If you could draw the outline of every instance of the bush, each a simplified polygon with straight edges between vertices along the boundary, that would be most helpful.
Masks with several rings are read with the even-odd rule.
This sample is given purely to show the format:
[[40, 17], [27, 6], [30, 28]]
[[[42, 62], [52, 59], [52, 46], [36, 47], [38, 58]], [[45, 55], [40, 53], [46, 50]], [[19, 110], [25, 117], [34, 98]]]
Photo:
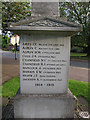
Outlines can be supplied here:
[[71, 52], [79, 53], [83, 53], [84, 52], [84, 48], [75, 46], [73, 48], [72, 46]]
[[8, 43], [8, 46], [13, 46], [13, 44], [12, 43]]
[[2, 44], [2, 48], [7, 48], [9, 46], [6, 44]]

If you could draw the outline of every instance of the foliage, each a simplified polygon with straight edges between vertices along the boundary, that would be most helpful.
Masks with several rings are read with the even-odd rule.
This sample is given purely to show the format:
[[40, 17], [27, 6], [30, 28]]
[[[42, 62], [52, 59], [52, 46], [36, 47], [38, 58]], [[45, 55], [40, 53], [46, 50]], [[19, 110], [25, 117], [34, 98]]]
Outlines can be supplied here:
[[88, 60], [90, 58], [88, 58], [86, 53], [71, 53], [70, 56], [71, 59], [79, 59], [84, 60]]
[[71, 48], [71, 52], [82, 53], [84, 52], [84, 49], [82, 47], [74, 46]]
[[80, 57], [86, 57], [87, 54], [85, 53], [72, 53], [71, 51], [70, 56], [72, 57], [73, 56], [77, 56], [75, 57], [80, 56], [78, 57], [82, 56]]
[[7, 48], [8, 46], [7, 42], [8, 44], [10, 40], [10, 36], [9, 38], [6, 34], [6, 36], [2, 36], [2, 48]]
[[13, 46], [13, 44], [12, 43], [8, 43], [8, 46]]
[[[2, 2], [2, 25], [3, 31], [2, 29], [3, 36], [2, 43], [2, 47], [5, 47], [3, 48], [7, 47], [7, 43], [10, 43], [6, 40], [8, 40], [7, 36], [8, 34], [8, 29], [7, 31], [8, 25], [8, 23], [11, 22], [15, 22], [19, 21], [23, 19], [27, 16], [30, 16], [31, 14], [31, 8], [30, 3], [24, 2]], [[9, 36], [11, 37], [13, 33], [9, 33], [10, 35]]]
[[16, 22], [20, 20], [25, 18], [26, 16], [30, 16], [31, 14], [31, 9], [30, 11], [31, 8], [30, 3], [24, 2], [3, 2], [2, 5], [2, 26], [4, 30], [8, 27], [8, 22]]
[[61, 16], [66, 16], [68, 20], [68, 21], [72, 22], [76, 22], [77, 23], [82, 24], [83, 31], [82, 31], [76, 35], [75, 34], [72, 38], [72, 41], [71, 42], [72, 46], [75, 46], [73, 45], [85, 48], [87, 48], [89, 43], [89, 36], [90, 32], [89, 31], [90, 27], [89, 16], [90, 18], [89, 9], [89, 3], [87, 2], [61, 2], [60, 5]]

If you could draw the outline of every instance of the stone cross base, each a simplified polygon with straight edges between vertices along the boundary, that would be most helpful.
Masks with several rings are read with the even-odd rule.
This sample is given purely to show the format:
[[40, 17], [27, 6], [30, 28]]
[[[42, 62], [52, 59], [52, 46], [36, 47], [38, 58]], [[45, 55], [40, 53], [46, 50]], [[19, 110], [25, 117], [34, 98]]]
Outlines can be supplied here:
[[74, 111], [75, 99], [71, 92], [68, 89], [68, 93], [64, 95], [55, 94], [51, 95], [23, 95], [19, 94], [15, 97], [14, 104], [14, 118], [74, 118]]
[[59, 7], [59, 2], [57, 1], [53, 2], [32, 2], [32, 7], [31, 16], [60, 16]]

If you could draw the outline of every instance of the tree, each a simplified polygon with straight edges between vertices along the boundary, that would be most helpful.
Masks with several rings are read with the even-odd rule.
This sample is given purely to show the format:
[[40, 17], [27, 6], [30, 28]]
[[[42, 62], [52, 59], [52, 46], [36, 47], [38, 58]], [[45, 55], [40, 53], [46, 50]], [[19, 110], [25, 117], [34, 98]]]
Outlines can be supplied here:
[[11, 22], [15, 22], [19, 21], [23, 19], [27, 16], [30, 16], [31, 14], [31, 4], [26, 2], [2, 2], [2, 24], [3, 32], [2, 30], [3, 36], [3, 40], [2, 38], [3, 42], [1, 43], [5, 42], [3, 43], [7, 43], [6, 39], [7, 41], [7, 36], [8, 30], [7, 29], [8, 27], [8, 23]]
[[76, 35], [75, 34], [72, 38], [72, 46], [76, 45], [75, 46], [83, 47], [85, 49], [88, 47], [89, 43], [89, 36], [90, 32], [89, 31], [90, 27], [89, 16], [90, 18], [89, 13], [89, 3], [87, 2], [71, 2], [73, 3], [69, 2], [61, 2], [60, 5], [60, 12], [61, 16], [66, 16], [68, 20], [68, 21], [75, 22], [81, 24], [82, 24], [83, 31], [82, 31]]

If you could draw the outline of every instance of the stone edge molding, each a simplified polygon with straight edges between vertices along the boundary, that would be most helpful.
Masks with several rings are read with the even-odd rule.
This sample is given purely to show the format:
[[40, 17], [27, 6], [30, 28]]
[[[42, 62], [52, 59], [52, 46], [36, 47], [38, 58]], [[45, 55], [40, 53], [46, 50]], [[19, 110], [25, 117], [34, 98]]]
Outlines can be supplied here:
[[[20, 31], [25, 30], [29, 30], [31, 31], [36, 30], [40, 30], [38, 31], [42, 30], [55, 31], [78, 31], [76, 32], [81, 31], [82, 31], [82, 25], [81, 24], [77, 24], [70, 22], [63, 21], [56, 18], [46, 17], [38, 17], [37, 19], [32, 17], [29, 18], [19, 22], [13, 23], [9, 23], [8, 26], [8, 30], [12, 30], [10, 31], [17, 30], [22, 30]], [[46, 26], [41, 25], [43, 26], [37, 26], [29, 25], [34, 22], [35, 23], [37, 23], [38, 20], [40, 25], [40, 21], [43, 20], [44, 21], [47, 20], [51, 22], [53, 22], [57, 24], [60, 24], [60, 26], [54, 26], [56, 27], [50, 26], [48, 26], [48, 21]]]

